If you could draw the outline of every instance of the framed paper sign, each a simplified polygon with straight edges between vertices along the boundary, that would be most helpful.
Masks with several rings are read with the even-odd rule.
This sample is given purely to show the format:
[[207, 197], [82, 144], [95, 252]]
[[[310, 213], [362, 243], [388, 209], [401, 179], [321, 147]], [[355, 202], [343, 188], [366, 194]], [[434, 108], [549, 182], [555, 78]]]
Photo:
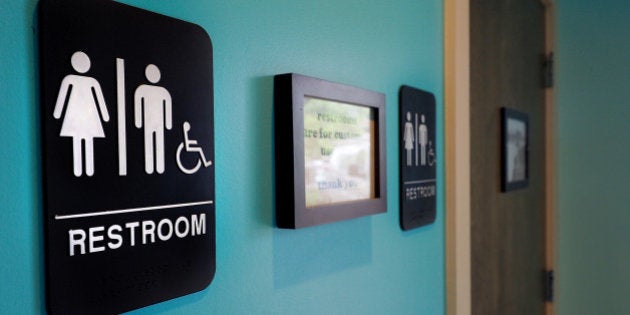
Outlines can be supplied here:
[[295, 74], [283, 74], [275, 76], [276, 164], [276, 217], [278, 226], [282, 228], [299, 228], [363, 216], [386, 211], [385, 142], [384, 110], [385, 98], [383, 94], [358, 88]]
[[502, 191], [508, 191], [523, 188], [528, 185], [529, 172], [528, 168], [529, 126], [529, 119], [527, 114], [508, 108], [501, 108], [501, 114], [502, 120], [501, 124], [502, 134]]

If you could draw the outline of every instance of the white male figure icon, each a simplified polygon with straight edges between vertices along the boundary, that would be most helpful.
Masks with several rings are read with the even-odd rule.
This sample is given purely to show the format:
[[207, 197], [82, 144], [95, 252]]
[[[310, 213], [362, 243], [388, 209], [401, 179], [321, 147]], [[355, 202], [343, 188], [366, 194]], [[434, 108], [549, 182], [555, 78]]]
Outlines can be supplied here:
[[[164, 129], [172, 129], [172, 102], [170, 94], [165, 88], [159, 86], [143, 84], [136, 89], [134, 97], [134, 105], [135, 125], [138, 129], [144, 127], [145, 159], [145, 170], [147, 174], [153, 174], [154, 170], [161, 174], [165, 171], [165, 164]], [[153, 64], [149, 64], [145, 70], [145, 75], [148, 81], [153, 84], [158, 83], [161, 77], [159, 68]]]
[[426, 165], [426, 149], [428, 142], [428, 132], [427, 127], [425, 123], [425, 116], [421, 114], [421, 123], [418, 128], [418, 144], [420, 145], [421, 165]]

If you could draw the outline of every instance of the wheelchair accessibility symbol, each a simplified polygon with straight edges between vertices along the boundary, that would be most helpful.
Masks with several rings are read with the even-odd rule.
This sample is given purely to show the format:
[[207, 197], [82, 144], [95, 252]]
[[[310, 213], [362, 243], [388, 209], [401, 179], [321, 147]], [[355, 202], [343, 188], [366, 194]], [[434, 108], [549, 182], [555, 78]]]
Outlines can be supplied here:
[[[179, 168], [183, 173], [188, 174], [193, 174], [197, 172], [202, 165], [205, 167], [212, 165], [212, 161], [206, 160], [204, 153], [202, 148], [198, 146], [197, 140], [189, 139], [188, 132], [190, 131], [191, 127], [190, 123], [184, 121], [183, 126], [184, 138], [184, 142], [179, 144], [176, 153], [176, 161]], [[193, 154], [197, 155], [197, 159], [194, 166], [189, 168], [185, 167], [182, 162], [182, 153]]]

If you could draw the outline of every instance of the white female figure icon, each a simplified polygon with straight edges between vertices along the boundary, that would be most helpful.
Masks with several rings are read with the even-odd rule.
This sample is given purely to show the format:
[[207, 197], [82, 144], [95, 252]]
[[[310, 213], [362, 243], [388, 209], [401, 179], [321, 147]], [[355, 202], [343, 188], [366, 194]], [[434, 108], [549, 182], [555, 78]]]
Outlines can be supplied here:
[[[97, 80], [91, 77], [73, 74], [68, 74], [62, 81], [53, 114], [54, 118], [60, 119], [66, 107], [60, 134], [61, 137], [73, 137], [73, 171], [76, 178], [83, 175], [83, 160], [85, 160], [85, 174], [91, 177], [94, 173], [94, 161], [93, 138], [105, 138], [101, 120], [108, 122], [109, 116], [101, 88]], [[89, 57], [81, 51], [76, 51], [71, 58], [71, 65], [77, 73], [83, 74], [90, 70], [91, 64]]]

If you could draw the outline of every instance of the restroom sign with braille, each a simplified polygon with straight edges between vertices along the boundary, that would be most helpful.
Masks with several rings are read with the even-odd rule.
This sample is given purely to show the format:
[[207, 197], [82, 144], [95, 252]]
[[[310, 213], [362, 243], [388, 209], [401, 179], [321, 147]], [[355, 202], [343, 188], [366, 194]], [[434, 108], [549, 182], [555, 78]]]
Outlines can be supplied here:
[[200, 26], [112, 1], [42, 0], [39, 5], [40, 92], [46, 269], [47, 307], [51, 314], [107, 314], [123, 312], [202, 290], [211, 282], [215, 272], [214, 123], [212, 46], [208, 34]]

